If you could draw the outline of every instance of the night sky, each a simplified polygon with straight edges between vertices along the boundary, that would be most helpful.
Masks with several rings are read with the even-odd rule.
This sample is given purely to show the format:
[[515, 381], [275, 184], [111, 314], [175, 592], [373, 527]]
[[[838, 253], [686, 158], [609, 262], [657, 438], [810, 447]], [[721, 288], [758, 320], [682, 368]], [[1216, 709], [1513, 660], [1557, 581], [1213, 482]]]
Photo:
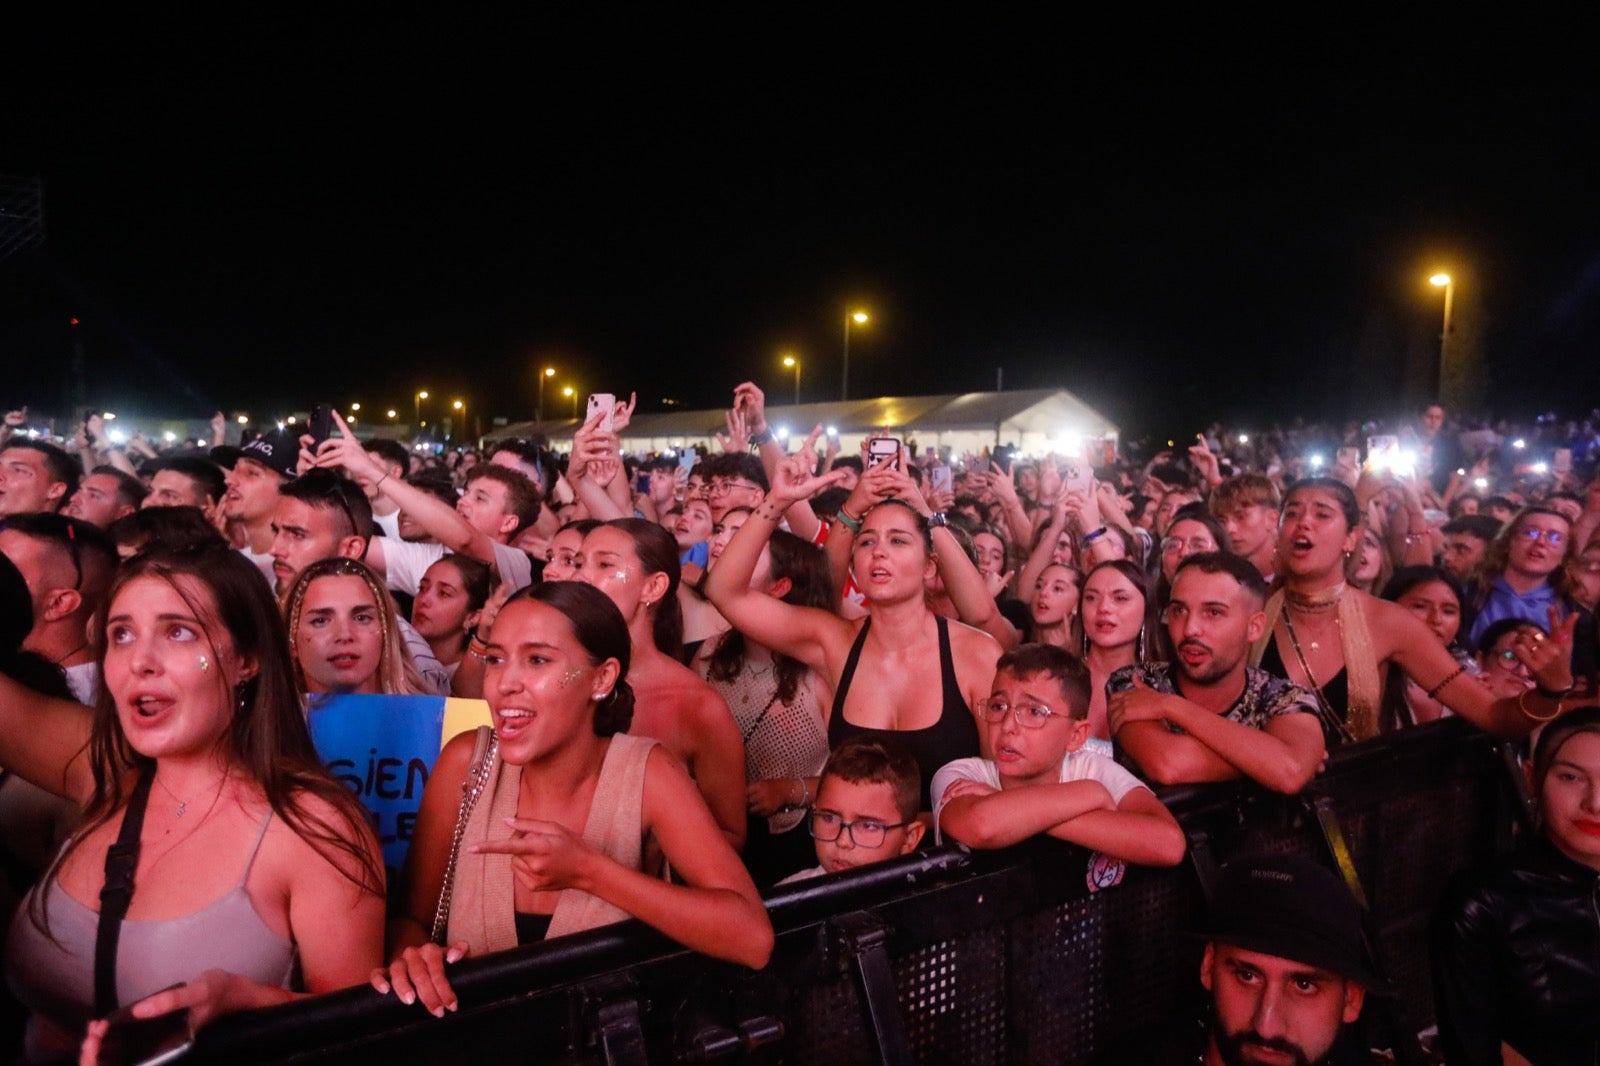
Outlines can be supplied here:
[[812, 7], [638, 12], [613, 8], [517, 20], [403, 5], [365, 15], [207, 14], [211, 22], [79, 15], [8, 25], [0, 71], [0, 174], [43, 178], [49, 236], [43, 247], [0, 263], [0, 402], [63, 411], [70, 317], [80, 317], [93, 404], [169, 414], [304, 409], [318, 399], [408, 408], [413, 388], [466, 398], [479, 416], [531, 417], [536, 365], [555, 364], [560, 384], [714, 407], [752, 375], [779, 401], [793, 394], [779, 351], [801, 355], [805, 399], [837, 399], [842, 314], [859, 303], [874, 321], [852, 337], [851, 395], [986, 389], [1067, 386], [1132, 430], [1188, 431], [1208, 416], [1254, 419], [1392, 411], [1436, 355], [1442, 299], [1425, 277], [1441, 267], [1456, 275], [1458, 342], [1482, 360], [1496, 415], [1588, 408], [1600, 335], [1600, 87], [1582, 34], [1550, 25], [1529, 38], [1496, 26], [1469, 42], [1386, 26], [1198, 25], [1163, 29], [961, 19], [907, 9], [892, 20]]

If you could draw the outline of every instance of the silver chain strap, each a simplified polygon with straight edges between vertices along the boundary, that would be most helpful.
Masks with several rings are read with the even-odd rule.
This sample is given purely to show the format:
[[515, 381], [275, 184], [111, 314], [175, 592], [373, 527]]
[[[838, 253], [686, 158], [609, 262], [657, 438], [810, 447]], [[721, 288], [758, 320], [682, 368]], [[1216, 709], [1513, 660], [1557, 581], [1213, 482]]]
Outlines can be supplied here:
[[431, 938], [434, 943], [444, 946], [453, 892], [453, 888], [461, 846], [469, 819], [486, 785], [497, 756], [498, 739], [491, 729], [489, 742], [480, 758], [470, 767], [463, 785], [463, 796], [454, 833], [443, 885], [433, 923]]

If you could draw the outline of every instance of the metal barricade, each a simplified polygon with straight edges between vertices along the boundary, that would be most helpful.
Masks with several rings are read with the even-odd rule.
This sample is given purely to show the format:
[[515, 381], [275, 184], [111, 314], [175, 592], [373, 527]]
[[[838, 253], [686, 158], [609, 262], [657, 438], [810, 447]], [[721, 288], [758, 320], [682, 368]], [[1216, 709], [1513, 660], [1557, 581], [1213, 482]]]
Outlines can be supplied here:
[[462, 1010], [441, 1020], [361, 988], [222, 1020], [202, 1033], [192, 1059], [236, 1066], [256, 1061], [481, 1063], [486, 1054], [527, 1063], [743, 1062], [820, 1063], [1087, 1063], [1121, 1061], [1131, 1042], [1194, 1031], [1202, 1008], [1197, 974], [1202, 943], [1188, 934], [1204, 912], [1204, 888], [1221, 862], [1250, 850], [1311, 854], [1354, 877], [1368, 905], [1373, 946], [1400, 994], [1388, 1019], [1400, 1062], [1411, 1058], [1412, 1035], [1431, 1022], [1425, 930], [1434, 901], [1452, 872], [1507, 851], [1519, 805], [1496, 743], [1459, 722], [1446, 721], [1339, 751], [1302, 797], [1281, 797], [1244, 785], [1170, 789], [1161, 793], [1191, 839], [1190, 863], [1168, 870], [1115, 867], [1076, 847], [1045, 840], [987, 855], [946, 848], [769, 894], [777, 945], [770, 965], [759, 974], [691, 954], [635, 922], [461, 963], [451, 969]]

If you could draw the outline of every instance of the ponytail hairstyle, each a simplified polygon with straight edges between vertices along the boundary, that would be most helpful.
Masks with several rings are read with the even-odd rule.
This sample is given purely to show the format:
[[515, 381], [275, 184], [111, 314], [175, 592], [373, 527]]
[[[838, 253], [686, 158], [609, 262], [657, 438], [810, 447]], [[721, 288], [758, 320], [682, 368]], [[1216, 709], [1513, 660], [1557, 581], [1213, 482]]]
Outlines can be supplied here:
[[605, 737], [627, 732], [633, 719], [635, 699], [633, 691], [626, 678], [631, 664], [631, 638], [626, 620], [611, 599], [598, 589], [580, 582], [550, 582], [524, 588], [508, 600], [508, 604], [525, 599], [552, 607], [566, 618], [573, 634], [588, 656], [591, 666], [597, 666], [612, 658], [619, 663], [619, 675], [611, 691], [596, 704], [593, 723], [595, 735]]
[[650, 606], [653, 613], [653, 638], [658, 650], [675, 659], [679, 657], [682, 643], [683, 623], [681, 608], [677, 596], [681, 573], [679, 559], [681, 553], [672, 534], [658, 523], [636, 518], [610, 520], [604, 525], [622, 531], [631, 538], [644, 575], [663, 573], [668, 576], [668, 586], [662, 598]]

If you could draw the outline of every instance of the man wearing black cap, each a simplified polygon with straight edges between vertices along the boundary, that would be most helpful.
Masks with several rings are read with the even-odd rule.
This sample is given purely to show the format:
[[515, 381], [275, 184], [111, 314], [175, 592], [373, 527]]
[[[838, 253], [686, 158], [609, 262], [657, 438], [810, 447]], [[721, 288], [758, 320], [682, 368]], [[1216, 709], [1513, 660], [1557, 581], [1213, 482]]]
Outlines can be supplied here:
[[234, 540], [242, 554], [259, 568], [270, 583], [274, 580], [272, 551], [273, 535], [272, 522], [282, 485], [295, 477], [299, 443], [292, 434], [276, 431], [250, 441], [243, 445], [226, 477], [226, 491], [222, 500], [222, 512], [229, 525], [229, 531], [244, 541]]
[[1211, 921], [1203, 933], [1207, 942], [1199, 973], [1211, 1003], [1209, 1034], [1201, 1061], [1208, 1066], [1306, 1066], [1363, 1059], [1339, 1056], [1341, 1030], [1360, 1016], [1367, 992], [1383, 985], [1366, 958], [1359, 906], [1336, 875], [1301, 856], [1271, 855], [1236, 859], [1224, 868], [1213, 897]]

